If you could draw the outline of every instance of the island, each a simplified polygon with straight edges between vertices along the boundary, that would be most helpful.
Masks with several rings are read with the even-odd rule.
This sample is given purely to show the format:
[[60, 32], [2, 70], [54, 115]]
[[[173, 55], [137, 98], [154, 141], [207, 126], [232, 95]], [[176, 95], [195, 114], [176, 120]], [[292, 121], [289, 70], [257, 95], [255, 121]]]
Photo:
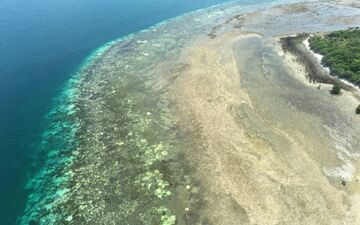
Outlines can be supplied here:
[[315, 52], [320, 54], [324, 56], [321, 61], [323, 65], [330, 68], [331, 74], [347, 80], [356, 85], [360, 85], [360, 30], [357, 28], [348, 30], [329, 32], [331, 33], [322, 36], [318, 35], [312, 36], [309, 40], [311, 49]]

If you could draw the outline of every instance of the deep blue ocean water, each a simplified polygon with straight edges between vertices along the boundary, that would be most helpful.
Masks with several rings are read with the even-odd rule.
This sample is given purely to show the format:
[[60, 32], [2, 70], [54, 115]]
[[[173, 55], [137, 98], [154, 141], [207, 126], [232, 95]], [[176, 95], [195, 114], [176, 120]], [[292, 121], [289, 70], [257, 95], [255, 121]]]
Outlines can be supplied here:
[[224, 2], [227, 0], [130, 0], [55, 0], [51, 1], [39, 0], [0, 0], [0, 7], [0, 224], [9, 225], [14, 224], [18, 216], [22, 213], [27, 194], [23, 187], [25, 182], [28, 169], [32, 164], [33, 156], [36, 152], [38, 143], [45, 125], [44, 118], [45, 114], [51, 110], [52, 99], [57, 95], [61, 87], [91, 51], [109, 41], [145, 28], [164, 20], [184, 13], [189, 11]]

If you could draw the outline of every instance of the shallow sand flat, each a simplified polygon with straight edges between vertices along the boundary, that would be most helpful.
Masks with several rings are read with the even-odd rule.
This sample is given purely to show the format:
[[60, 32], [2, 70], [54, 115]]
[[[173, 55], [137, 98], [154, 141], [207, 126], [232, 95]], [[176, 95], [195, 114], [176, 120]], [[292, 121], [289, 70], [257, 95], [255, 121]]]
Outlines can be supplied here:
[[[199, 220], [215, 224], [360, 224], [359, 211], [359, 172], [358, 168], [360, 120], [350, 109], [356, 107], [357, 99], [347, 93], [337, 99], [329, 94], [326, 85], [320, 90], [298, 76], [305, 75], [301, 65], [280, 54], [273, 38], [257, 34], [225, 31], [183, 52], [182, 62], [188, 65], [171, 87], [170, 95], [183, 130], [193, 126], [200, 134], [194, 142], [194, 148], [187, 150], [187, 157], [195, 169], [195, 177], [200, 180], [200, 187], [204, 204], [198, 214]], [[276, 19], [282, 21], [301, 17], [303, 13], [314, 17], [301, 21], [288, 22], [287, 26], [299, 31], [311, 31], [318, 25], [318, 29], [345, 26], [350, 21], [333, 23], [331, 15], [344, 11], [333, 6], [329, 13], [321, 15], [320, 24], [313, 24], [319, 15], [316, 11], [323, 11], [328, 3], [309, 3], [309, 5], [302, 4], [301, 10], [289, 10], [291, 6], [277, 7], [245, 17], [238, 26], [247, 31], [251, 29], [266, 36], [279, 35], [289, 32], [286, 28], [273, 24], [272, 18], [281, 9], [283, 17]], [[356, 19], [351, 21], [357, 23]]]
[[[187, 127], [195, 124], [201, 131], [201, 141], [196, 148], [189, 150], [188, 157], [196, 169], [195, 175], [200, 181], [205, 201], [200, 217], [206, 218], [210, 224], [341, 224], [348, 220], [350, 225], [360, 223], [354, 220], [350, 202], [352, 198], [340, 185], [331, 184], [322, 170], [323, 166], [335, 165], [340, 162], [330, 150], [335, 142], [322, 127], [321, 119], [289, 103], [285, 96], [291, 87], [277, 86], [277, 78], [269, 82], [276, 74], [270, 71], [271, 67], [286, 75], [286, 66], [280, 63], [267, 67], [269, 63], [261, 55], [268, 51], [260, 35], [235, 33], [228, 33], [193, 48], [185, 54], [186, 62], [189, 66], [176, 81], [171, 91], [179, 116], [183, 117], [181, 125]], [[297, 81], [284, 77], [297, 85]]]

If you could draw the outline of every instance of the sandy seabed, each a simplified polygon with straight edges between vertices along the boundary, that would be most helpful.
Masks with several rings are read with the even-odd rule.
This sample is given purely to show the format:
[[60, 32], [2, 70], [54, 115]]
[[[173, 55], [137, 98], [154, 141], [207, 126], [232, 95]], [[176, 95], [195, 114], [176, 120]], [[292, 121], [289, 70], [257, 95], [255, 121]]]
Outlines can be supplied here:
[[[338, 16], [337, 21], [320, 11], [327, 7], [332, 8], [328, 2], [279, 6], [242, 17], [232, 25], [238, 29], [233, 30], [227, 27], [231, 23], [226, 23], [218, 35], [211, 34], [211, 38], [183, 52], [183, 62], [187, 67], [172, 85], [170, 95], [184, 130], [193, 125], [201, 133], [195, 148], [186, 151], [188, 158], [195, 170], [194, 176], [200, 180], [204, 204], [198, 213], [200, 218], [213, 224], [360, 224], [359, 211], [360, 207], [358, 159], [359, 141], [357, 137], [360, 127], [359, 119], [354, 116], [354, 108], [358, 102], [356, 95], [360, 94], [347, 92], [337, 99], [328, 94], [329, 85], [312, 84], [306, 78], [306, 70], [303, 65], [296, 61], [296, 57], [283, 52], [279, 47], [277, 36], [294, 32], [314, 31], [329, 26], [355, 25], [359, 23], [358, 19]], [[342, 127], [338, 124], [345, 120], [348, 125]]]
[[[205, 201], [199, 216], [206, 218], [214, 224], [358, 224], [358, 174], [356, 170], [347, 171], [340, 169], [335, 179], [327, 177], [322, 168], [341, 167], [342, 162], [330, 149], [336, 150], [337, 137], [331, 136], [330, 131], [318, 110], [331, 111], [331, 107], [324, 106], [319, 101], [324, 101], [320, 95], [329, 95], [321, 89], [316, 93], [316, 87], [292, 77], [291, 73], [301, 72], [301, 65], [290, 61], [283, 65], [280, 57], [277, 62], [265, 62], [277, 57], [274, 51], [264, 59], [253, 54], [264, 53], [263, 37], [256, 34], [247, 34], [234, 32], [225, 34], [194, 48], [186, 53], [186, 61], [190, 67], [174, 82], [171, 94], [184, 129], [190, 126], [196, 126], [200, 131], [199, 145], [187, 152], [189, 160], [195, 169], [195, 175], [200, 181]], [[344, 180], [353, 187], [352, 192], [340, 184]], [[285, 81], [276, 82], [282, 76], [288, 76]], [[315, 95], [311, 100], [305, 96], [309, 94]], [[327, 99], [328, 104], [336, 104]], [[291, 85], [298, 87], [292, 90]], [[342, 98], [351, 98], [349, 95]], [[350, 103], [345, 100], [344, 104]]]

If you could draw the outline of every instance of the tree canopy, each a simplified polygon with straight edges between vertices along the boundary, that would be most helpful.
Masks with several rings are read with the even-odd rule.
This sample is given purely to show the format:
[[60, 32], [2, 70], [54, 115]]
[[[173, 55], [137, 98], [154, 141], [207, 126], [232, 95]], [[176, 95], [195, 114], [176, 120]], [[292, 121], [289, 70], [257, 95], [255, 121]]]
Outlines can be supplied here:
[[317, 35], [310, 38], [309, 40], [310, 44], [310, 48], [315, 52], [320, 54], [324, 56], [322, 60], [322, 64], [329, 67], [332, 75], [335, 75], [341, 78], [343, 78], [355, 84], [360, 86], [360, 29], [352, 29], [332, 32], [326, 35], [322, 36]]

